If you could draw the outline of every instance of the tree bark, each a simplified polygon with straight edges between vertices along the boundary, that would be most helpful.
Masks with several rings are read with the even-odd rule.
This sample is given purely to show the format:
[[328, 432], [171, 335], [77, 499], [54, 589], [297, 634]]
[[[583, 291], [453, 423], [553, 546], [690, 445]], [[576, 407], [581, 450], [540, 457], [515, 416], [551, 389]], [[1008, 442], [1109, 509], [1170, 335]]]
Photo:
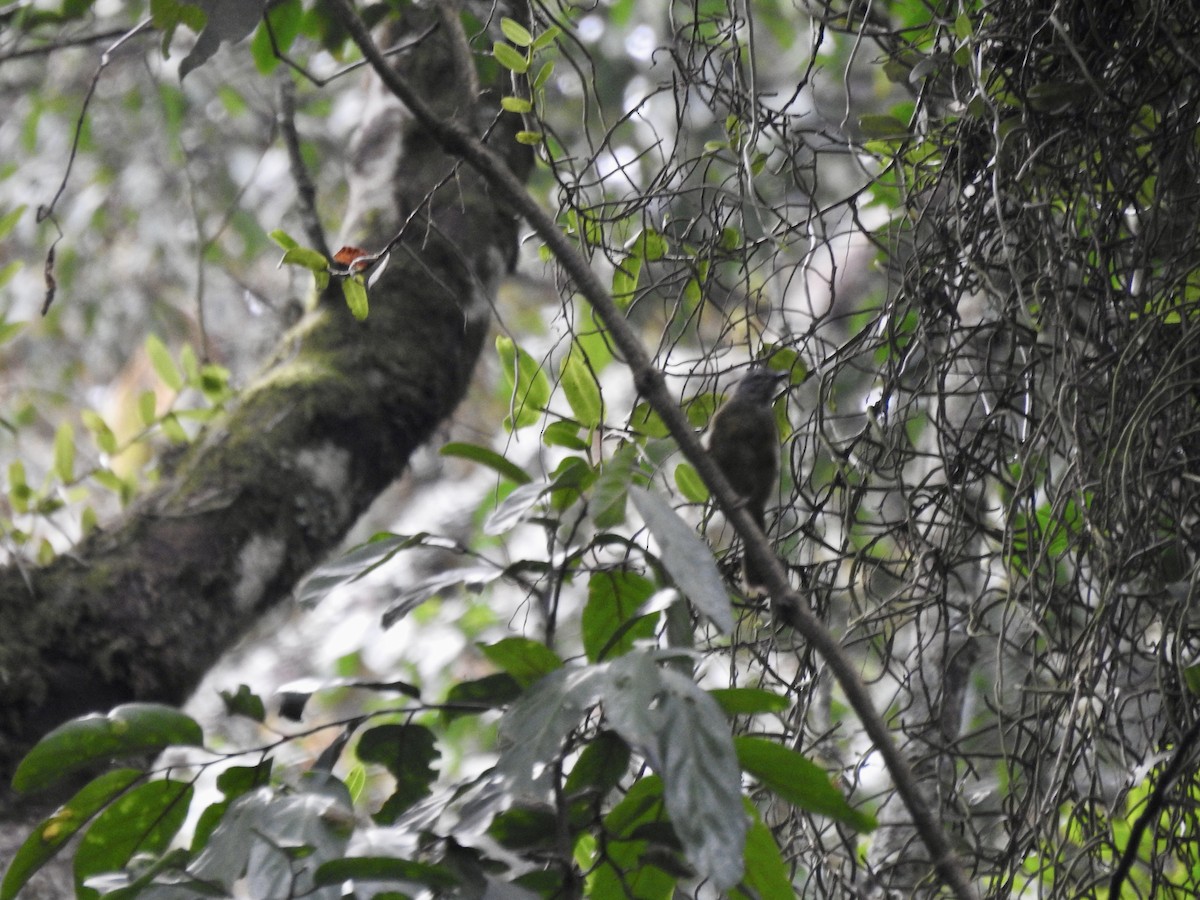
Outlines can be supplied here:
[[[403, 107], [370, 76], [363, 120], [349, 151], [350, 200], [344, 242], [376, 250], [403, 231], [385, 271], [370, 291], [370, 316], [361, 323], [350, 316], [336, 279], [284, 338], [258, 377], [240, 393], [236, 405], [208, 426], [159, 488], [47, 567], [0, 569], [0, 748], [0, 821], [23, 814], [8, 786], [16, 762], [43, 733], [71, 717], [133, 700], [181, 703], [222, 653], [264, 612], [289, 597], [294, 583], [333, 548], [375, 497], [405, 470], [410, 456], [461, 400], [484, 341], [494, 290], [515, 259], [517, 223], [481, 180], [432, 143]], [[495, 118], [496, 102], [477, 101], [438, 23], [415, 10], [397, 30], [420, 36], [395, 64], [441, 113], [469, 123], [504, 153], [522, 178], [529, 170], [530, 154], [511, 139], [520, 122]]]

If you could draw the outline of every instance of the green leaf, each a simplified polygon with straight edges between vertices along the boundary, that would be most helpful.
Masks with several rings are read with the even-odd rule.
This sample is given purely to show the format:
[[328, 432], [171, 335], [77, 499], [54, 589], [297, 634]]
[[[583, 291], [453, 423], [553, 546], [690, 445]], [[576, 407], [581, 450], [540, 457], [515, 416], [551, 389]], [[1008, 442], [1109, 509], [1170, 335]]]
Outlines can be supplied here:
[[111, 758], [155, 754], [169, 746], [202, 746], [203, 731], [192, 718], [171, 707], [147, 703], [133, 703], [116, 707], [108, 715], [92, 714], [74, 719], [54, 729], [40, 740], [20, 762], [12, 780], [13, 789], [23, 792], [38, 790], [57, 782], [69, 774], [94, 763], [107, 761]]
[[294, 246], [287, 249], [280, 261], [279, 266], [288, 265], [295, 265], [317, 273], [327, 272], [330, 263], [325, 256], [318, 251], [310, 248], [299, 246]]
[[790, 705], [790, 698], [759, 688], [726, 688], [722, 689], [711, 689], [708, 693], [718, 704], [727, 715], [777, 714], [786, 710]]
[[523, 114], [531, 112], [533, 107], [530, 101], [520, 97], [514, 96], [504, 96], [500, 102], [501, 108], [509, 112], [519, 114]]
[[[300, 0], [284, 0], [269, 9], [267, 16], [280, 53], [287, 54], [299, 33], [303, 20], [304, 11]], [[271, 44], [271, 39], [265, 20], [259, 23], [250, 46], [251, 55], [259, 72], [267, 75], [276, 68], [280, 61], [276, 56]]]
[[586, 746], [574, 764], [565, 782], [564, 790], [569, 797], [586, 791], [602, 797], [617, 786], [628, 771], [631, 755], [628, 744], [613, 731], [604, 731]]
[[536, 423], [549, 402], [551, 391], [550, 382], [544, 370], [534, 359], [505, 335], [501, 335], [495, 340], [504, 379], [509, 392], [512, 412], [511, 431]]
[[676, 485], [685, 498], [694, 503], [705, 503], [709, 497], [708, 489], [693, 466], [686, 462], [682, 462], [675, 468], [674, 478]]
[[457, 683], [450, 688], [446, 698], [447, 706], [457, 704], [467, 707], [474, 706], [478, 709], [443, 709], [443, 715], [447, 721], [511, 704], [521, 695], [522, 687], [511, 675], [502, 672], [492, 674], [479, 679]]
[[1195, 664], [1185, 668], [1183, 672], [1184, 680], [1186, 687], [1195, 695], [1200, 696], [1200, 664]]
[[115, 454], [118, 449], [118, 440], [101, 415], [94, 410], [84, 409], [81, 413], [81, 418], [85, 426], [92, 434], [98, 448], [106, 454]]
[[55, 435], [53, 456], [54, 460], [54, 473], [63, 484], [69, 483], [74, 479], [75, 439], [74, 430], [69, 422], [63, 422], [58, 427]]
[[591, 508], [592, 518], [599, 529], [610, 529], [625, 522], [626, 497], [638, 466], [638, 448], [636, 444], [626, 443], [615, 452], [612, 458], [604, 463], [594, 486]]
[[520, 637], [509, 637], [492, 644], [480, 644], [479, 649], [492, 663], [513, 677], [522, 687], [528, 687], [544, 676], [562, 667], [562, 660], [551, 650], [541, 643]]
[[357, 745], [356, 753], [361, 762], [382, 764], [396, 780], [395, 789], [374, 818], [377, 824], [390, 825], [415, 803], [430, 794], [431, 786], [437, 775], [432, 765], [439, 757], [433, 732], [419, 724], [385, 724], [370, 729], [362, 734]]
[[561, 33], [561, 29], [557, 26], [551, 26], [536, 37], [532, 45], [533, 50], [540, 50], [554, 43]]
[[55, 856], [62, 847], [102, 809], [113, 799], [145, 775], [142, 771], [131, 769], [117, 769], [100, 775], [79, 791], [66, 803], [35, 827], [11, 860], [0, 888], [0, 900], [12, 900], [33, 875]]
[[240, 684], [235, 694], [224, 690], [219, 691], [227, 714], [244, 716], [260, 723], [265, 721], [265, 706], [261, 697], [251, 691], [247, 685]]
[[0, 217], [0, 239], [6, 237], [13, 229], [27, 207], [25, 204], [21, 204]]
[[[793, 898], [795, 894], [788, 868], [784, 862], [778, 845], [771, 831], [762, 821], [757, 810], [747, 799], [744, 806], [753, 819], [753, 823], [747, 835], [745, 849], [745, 875], [741, 886], [731, 889], [731, 898]], [[746, 893], [738, 888], [742, 886], [749, 889]]]
[[299, 248], [300, 244], [286, 232], [280, 229], [276, 229], [268, 232], [268, 237], [285, 251]]
[[514, 44], [521, 47], [529, 47], [533, 44], [534, 38], [524, 26], [512, 19], [507, 17], [502, 17], [500, 21], [501, 29], [506, 38]]
[[161, 381], [173, 391], [178, 392], [184, 387], [184, 380], [170, 352], [163, 342], [156, 335], [151, 335], [146, 339], [145, 346], [148, 357], [155, 372]]
[[909, 133], [907, 125], [897, 117], [886, 115], [865, 115], [860, 117], [858, 122], [860, 129], [865, 137], [873, 139], [897, 139], [907, 137]]
[[662, 780], [653, 774], [635, 782], [625, 796], [605, 817], [604, 830], [609, 837], [587, 882], [584, 896], [606, 900], [620, 898], [635, 898], [639, 900], [671, 900], [677, 878], [646, 860], [649, 842], [634, 835], [644, 835], [647, 827], [664, 821]]
[[498, 41], [493, 44], [493, 56], [498, 63], [505, 68], [518, 74], [523, 74], [528, 70], [529, 58], [508, 44]]
[[173, 442], [179, 444], [186, 444], [189, 440], [187, 433], [177, 416], [173, 413], [169, 413], [160, 420], [160, 426], [164, 435]]
[[696, 607], [723, 633], [731, 632], [734, 624], [730, 599], [710, 550], [691, 525], [683, 521], [667, 503], [656, 493], [633, 485], [629, 490], [632, 500], [658, 545], [660, 558], [674, 581]]
[[[445, 867], [390, 857], [349, 857], [325, 862], [317, 870], [314, 877], [316, 886], [339, 886], [348, 881], [401, 881], [417, 883], [439, 891], [451, 889], [459, 884], [459, 878]], [[383, 897], [382, 893], [373, 896]]]
[[92, 823], [75, 853], [74, 871], [77, 898], [99, 898], [100, 892], [82, 885], [92, 875], [123, 869], [135, 853], [158, 854], [166, 850], [186, 819], [194, 790], [192, 784], [180, 781], [156, 780], [141, 785], [125, 793], [109, 805]]
[[528, 146], [536, 146], [541, 144], [544, 139], [544, 134], [540, 132], [522, 130], [517, 132], [514, 136], [515, 140], [519, 143]]
[[575, 345], [564, 361], [560, 375], [560, 381], [569, 404], [577, 420], [588, 429], [596, 428], [602, 421], [603, 409], [603, 400], [599, 386], [584, 360], [584, 352]]
[[532, 84], [532, 89], [536, 92], [541, 90], [548, 81], [554, 71], [555, 65], [553, 60], [548, 60], [539, 70]]
[[153, 390], [147, 390], [140, 393], [138, 399], [138, 411], [140, 422], [147, 427], [157, 421], [157, 396]]
[[532, 479], [525, 471], [502, 455], [488, 448], [473, 444], [461, 442], [452, 442], [443, 446], [439, 452], [441, 456], [463, 458], [491, 468], [507, 479], [519, 485], [529, 483]]
[[362, 275], [357, 274], [342, 279], [342, 288], [347, 305], [355, 319], [361, 321], [366, 319], [369, 313], [367, 292]]
[[[0, 266], [0, 287], [4, 287], [22, 267], [22, 262], [18, 260], [13, 260], [4, 265]], [[7, 342], [23, 326], [25, 322], [5, 322], [0, 316], [0, 344]]]
[[851, 807], [833, 782], [828, 772], [797, 752], [766, 739], [745, 736], [734, 739], [739, 764], [744, 770], [781, 798], [804, 810], [826, 816], [848, 825], [860, 832], [869, 832], [876, 827], [875, 818]]
[[653, 229], [642, 229], [626, 243], [625, 249], [645, 261], [657, 261], [664, 258], [669, 248], [666, 239], [659, 233]]
[[622, 308], [627, 308], [635, 298], [644, 260], [639, 256], [630, 255], [618, 262], [614, 270], [612, 280], [612, 289], [613, 300]]
[[640, 616], [636, 613], [656, 591], [655, 583], [634, 572], [617, 570], [613, 571], [598, 571], [591, 576], [588, 583], [588, 599], [581, 617], [582, 641], [589, 661], [594, 662], [622, 655], [632, 649], [636, 641], [653, 637], [658, 619], [658, 613]]
[[549, 424], [542, 432], [542, 441], [547, 446], [559, 446], [578, 451], [587, 450], [591, 445], [588, 441], [579, 437], [580, 425], [574, 422], [563, 420]]

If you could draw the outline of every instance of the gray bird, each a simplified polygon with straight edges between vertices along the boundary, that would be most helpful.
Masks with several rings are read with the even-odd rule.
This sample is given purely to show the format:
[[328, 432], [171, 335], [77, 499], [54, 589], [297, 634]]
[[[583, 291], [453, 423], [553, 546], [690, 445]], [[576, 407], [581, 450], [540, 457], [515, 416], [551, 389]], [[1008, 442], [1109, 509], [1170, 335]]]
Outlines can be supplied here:
[[[715, 414], [710, 424], [708, 443], [709, 451], [718, 466], [743, 501], [747, 510], [761, 528], [765, 530], [765, 505], [778, 486], [780, 454], [779, 436], [772, 404], [778, 383], [788, 375], [754, 367], [737, 384], [732, 395]], [[753, 593], [761, 592], [765, 580], [756, 567], [747, 557], [743, 565], [743, 576], [747, 591]]]

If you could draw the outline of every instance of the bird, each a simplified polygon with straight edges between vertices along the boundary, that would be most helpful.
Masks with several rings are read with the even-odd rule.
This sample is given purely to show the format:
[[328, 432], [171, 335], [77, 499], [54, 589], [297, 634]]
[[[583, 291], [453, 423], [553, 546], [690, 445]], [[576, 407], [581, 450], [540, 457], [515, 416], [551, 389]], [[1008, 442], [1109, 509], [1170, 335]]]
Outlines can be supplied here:
[[[761, 529], [765, 530], [765, 506], [778, 484], [780, 456], [779, 435], [772, 403], [777, 385], [787, 374], [753, 367], [740, 379], [728, 400], [717, 410], [709, 425], [708, 452], [740, 498], [746, 509]], [[763, 593], [765, 579], [757, 566], [747, 556], [744, 560], [742, 573], [745, 589], [750, 593]]]

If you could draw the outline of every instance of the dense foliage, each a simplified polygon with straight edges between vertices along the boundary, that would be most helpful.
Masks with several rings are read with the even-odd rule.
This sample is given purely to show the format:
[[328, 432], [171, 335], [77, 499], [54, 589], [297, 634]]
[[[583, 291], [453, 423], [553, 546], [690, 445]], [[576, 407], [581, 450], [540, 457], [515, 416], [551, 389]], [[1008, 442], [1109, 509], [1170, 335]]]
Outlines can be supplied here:
[[[2, 532], [15, 567], [49, 563], [109, 512], [170, 475], [174, 453], [219, 431], [260, 348], [294, 317], [290, 296], [310, 290], [369, 330], [379, 319], [379, 280], [417, 245], [439, 266], [438, 217], [405, 207], [398, 232], [349, 235], [342, 250], [322, 232], [344, 203], [340, 158], [363, 170], [387, 149], [360, 136], [349, 155], [333, 128], [364, 108], [361, 68], [374, 69], [449, 163], [428, 197], [487, 189], [530, 227], [519, 269], [488, 302], [497, 337], [466, 407], [396, 514], [297, 586], [304, 614], [356, 622], [364, 602], [386, 633], [354, 640], [328, 672], [272, 690], [249, 683], [221, 691], [228, 728], [146, 697], [58, 725], [17, 766], [12, 787], [29, 796], [66, 781], [74, 795], [34, 826], [8, 866], [0, 898], [13, 897], [44, 865], [69, 854], [80, 897], [382, 897], [432, 893], [558, 897], [785, 896], [1193, 896], [1196, 891], [1196, 717], [1194, 389], [1200, 86], [1192, 54], [1200, 16], [1189, 4], [902, 2], [864, 7], [831, 3], [546, 3], [437, 13], [414, 3], [158, 1], [119, 9], [80, 1], [0, 9], [0, 70], [29, 85], [65, 52], [69, 103], [33, 89], [0, 135], [24, 154], [0, 183], [4, 346], [119, 340], [142, 348], [136, 378], [95, 350], [72, 368], [32, 359], [4, 366], [62, 391], [6, 397], [9, 462]], [[739, 589], [740, 558], [767, 548], [694, 439], [750, 364], [781, 372], [786, 388], [775, 403], [784, 464], [765, 530], [779, 562], [766, 600]], [[409, 95], [411, 80], [385, 72], [379, 46], [401, 60], [435, 31], [450, 37], [459, 96]], [[195, 228], [185, 255], [172, 216], [129, 172], [160, 186], [185, 182]], [[527, 191], [483, 136], [493, 130], [536, 157]], [[212, 301], [206, 277], [268, 317], [253, 330], [235, 304]], [[143, 126], [146, 142], [104, 143], [100, 122]], [[107, 405], [77, 401], [78, 377], [97, 382]], [[110, 205], [82, 196], [119, 182]], [[37, 154], [39, 127], [56, 138], [54, 152]], [[107, 275], [81, 264], [89, 256], [113, 259]]]

